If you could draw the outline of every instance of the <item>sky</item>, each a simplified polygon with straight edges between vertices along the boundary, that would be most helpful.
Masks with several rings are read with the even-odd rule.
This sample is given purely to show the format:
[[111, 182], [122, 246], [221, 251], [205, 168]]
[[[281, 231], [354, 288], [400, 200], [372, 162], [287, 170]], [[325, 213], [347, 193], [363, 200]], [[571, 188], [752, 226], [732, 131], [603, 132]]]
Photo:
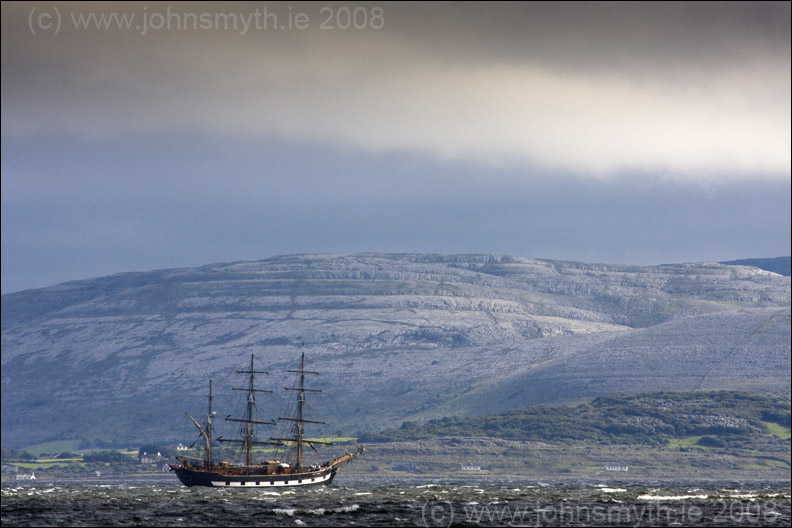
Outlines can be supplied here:
[[386, 3], [134, 3], [2, 2], [2, 223], [2, 294], [116, 273], [261, 259], [282, 254], [374, 252], [495, 253], [522, 257], [643, 265], [791, 255], [790, 3]]

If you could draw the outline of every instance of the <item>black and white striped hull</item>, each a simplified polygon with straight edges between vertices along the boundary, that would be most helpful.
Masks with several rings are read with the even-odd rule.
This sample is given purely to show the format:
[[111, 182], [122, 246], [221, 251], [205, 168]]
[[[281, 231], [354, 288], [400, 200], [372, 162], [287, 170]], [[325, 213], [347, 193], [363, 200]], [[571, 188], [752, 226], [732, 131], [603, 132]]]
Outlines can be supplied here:
[[278, 488], [317, 485], [329, 485], [335, 476], [337, 468], [333, 467], [299, 474], [281, 475], [224, 475], [216, 472], [204, 471], [171, 466], [181, 482], [188, 487], [195, 486], [241, 488]]

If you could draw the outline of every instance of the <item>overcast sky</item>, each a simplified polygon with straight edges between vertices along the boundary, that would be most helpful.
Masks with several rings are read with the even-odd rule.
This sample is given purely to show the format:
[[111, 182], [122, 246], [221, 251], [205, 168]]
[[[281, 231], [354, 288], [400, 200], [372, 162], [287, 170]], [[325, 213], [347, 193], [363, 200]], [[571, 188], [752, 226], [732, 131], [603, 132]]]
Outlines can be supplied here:
[[386, 251], [390, 252], [497, 253], [528, 257], [630, 264], [654, 264], [790, 255], [790, 3], [495, 4], [491, 3], [350, 4], [260, 3], [184, 4], [2, 3], [2, 293], [113, 273], [256, 259], [287, 253]]

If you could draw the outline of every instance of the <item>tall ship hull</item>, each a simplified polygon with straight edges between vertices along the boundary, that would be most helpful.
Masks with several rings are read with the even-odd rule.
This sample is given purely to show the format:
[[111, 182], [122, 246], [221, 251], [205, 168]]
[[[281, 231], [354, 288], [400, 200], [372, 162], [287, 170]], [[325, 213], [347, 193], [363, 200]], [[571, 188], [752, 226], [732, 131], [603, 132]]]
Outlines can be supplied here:
[[337, 469], [327, 469], [320, 471], [290, 475], [271, 475], [265, 474], [231, 475], [215, 472], [199, 470], [194, 470], [187, 468], [176, 468], [174, 471], [179, 480], [186, 486], [227, 487], [248, 487], [271, 488], [318, 485], [329, 485], [332, 481], [336, 474]]
[[170, 464], [171, 469], [185, 486], [232, 487], [249, 487], [270, 488], [317, 485], [327, 485], [331, 484], [341, 466], [351, 460], [353, 456], [363, 452], [363, 448], [359, 448], [357, 452], [345, 454], [343, 458], [324, 464], [317, 469], [311, 468], [297, 472], [286, 473], [266, 464], [247, 468], [230, 466], [213, 468], [194, 466], [185, 461], [180, 464]]
[[[255, 418], [255, 394], [272, 391], [255, 388], [254, 381], [255, 375], [268, 373], [255, 370], [252, 355], [249, 369], [236, 372], [250, 376], [247, 388], [234, 388], [248, 393], [245, 418], [226, 417], [227, 421], [242, 423], [241, 439], [226, 439], [218, 436], [217, 441], [240, 444], [245, 462], [236, 464], [227, 461], [217, 462], [212, 459], [213, 432], [213, 419], [216, 413], [212, 412], [212, 386], [210, 380], [209, 399], [209, 410], [206, 421], [203, 425], [186, 413], [204, 440], [204, 459], [177, 455], [177, 462], [169, 464], [169, 468], [185, 486], [244, 488], [281, 488], [331, 484], [340, 468], [365, 451], [361, 445], [353, 452], [348, 451], [342, 456], [320, 464], [306, 464], [303, 459], [303, 447], [307, 446], [316, 451], [314, 444], [333, 445], [328, 442], [305, 438], [303, 427], [305, 423], [320, 424], [324, 422], [305, 419], [303, 410], [306, 392], [322, 392], [315, 389], [306, 389], [304, 383], [305, 375], [319, 373], [305, 370], [305, 355], [303, 351], [299, 370], [288, 371], [299, 374], [297, 386], [284, 388], [297, 393], [295, 417], [279, 417], [279, 420], [293, 424], [290, 436], [260, 441], [255, 435], [255, 425], [276, 425], [271, 421], [261, 421]], [[285, 446], [292, 445], [297, 458], [289, 462], [274, 460], [258, 463], [252, 463], [253, 445]]]

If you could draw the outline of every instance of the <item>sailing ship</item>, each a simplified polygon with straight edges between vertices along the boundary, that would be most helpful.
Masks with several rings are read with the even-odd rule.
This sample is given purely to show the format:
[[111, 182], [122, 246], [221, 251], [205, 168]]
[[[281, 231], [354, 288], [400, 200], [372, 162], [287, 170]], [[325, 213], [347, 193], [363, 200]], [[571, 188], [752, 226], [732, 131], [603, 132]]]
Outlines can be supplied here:
[[[293, 391], [298, 395], [295, 416], [281, 417], [277, 419], [292, 423], [291, 436], [281, 437], [270, 437], [267, 441], [258, 440], [254, 431], [257, 425], [275, 425], [274, 421], [257, 420], [255, 397], [256, 393], [271, 393], [271, 390], [255, 388], [255, 376], [269, 372], [254, 369], [254, 355], [251, 355], [249, 369], [235, 371], [248, 377], [247, 387], [231, 389], [247, 392], [247, 402], [243, 418], [226, 417], [227, 421], [240, 423], [240, 438], [216, 438], [220, 442], [240, 445], [245, 459], [238, 463], [214, 460], [212, 454], [213, 420], [216, 414], [212, 409], [212, 381], [209, 387], [209, 409], [205, 423], [201, 424], [187, 412], [186, 414], [197, 428], [204, 441], [204, 458], [199, 458], [182, 455], [176, 456], [177, 463], [168, 464], [170, 469], [184, 485], [189, 486], [271, 488], [331, 484], [339, 469], [366, 450], [361, 446], [354, 452], [345, 451], [344, 455], [320, 464], [305, 464], [303, 447], [307, 446], [315, 450], [314, 445], [332, 445], [332, 443], [304, 437], [304, 424], [325, 424], [319, 421], [304, 419], [305, 394], [321, 392], [321, 390], [305, 388], [305, 376], [320, 373], [305, 370], [305, 354], [302, 350], [299, 370], [287, 370], [298, 375], [296, 387], [284, 387], [288, 391]], [[269, 460], [257, 463], [253, 459], [254, 445], [294, 446], [294, 461]]]

